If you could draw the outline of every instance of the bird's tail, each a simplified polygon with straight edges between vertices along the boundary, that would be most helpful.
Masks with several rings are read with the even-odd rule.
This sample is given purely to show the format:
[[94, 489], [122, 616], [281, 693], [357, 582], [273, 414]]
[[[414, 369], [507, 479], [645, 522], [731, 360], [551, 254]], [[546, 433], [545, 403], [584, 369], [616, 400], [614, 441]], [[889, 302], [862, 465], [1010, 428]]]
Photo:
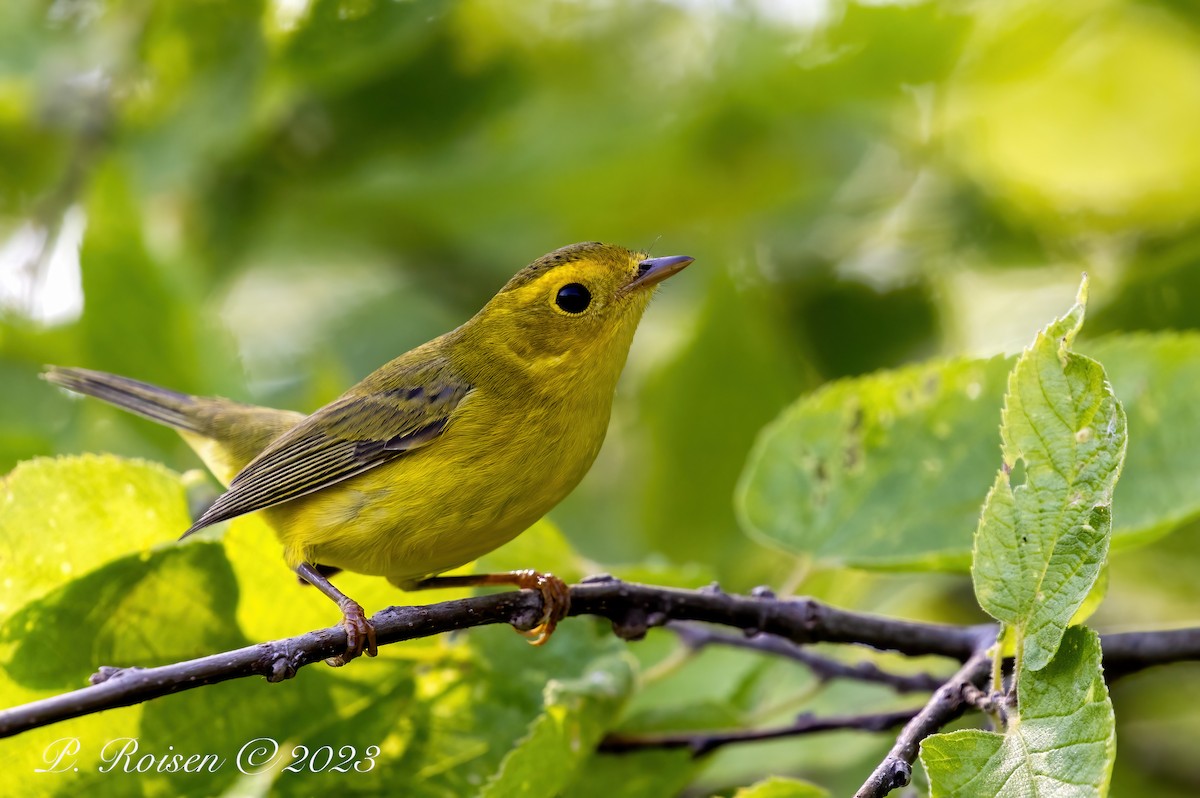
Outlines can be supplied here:
[[80, 368], [49, 366], [42, 376], [45, 380], [75, 392], [98, 398], [126, 410], [179, 430], [203, 435], [207, 432], [197, 415], [199, 400], [195, 397], [166, 389], [147, 383], [103, 372]]

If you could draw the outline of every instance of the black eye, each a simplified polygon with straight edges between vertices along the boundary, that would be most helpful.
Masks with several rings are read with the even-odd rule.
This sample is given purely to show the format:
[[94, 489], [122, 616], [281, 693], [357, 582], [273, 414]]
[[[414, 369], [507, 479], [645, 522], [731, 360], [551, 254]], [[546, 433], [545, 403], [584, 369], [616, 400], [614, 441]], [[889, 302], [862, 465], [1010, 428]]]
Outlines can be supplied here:
[[587, 309], [591, 301], [591, 294], [584, 285], [577, 283], [571, 283], [559, 289], [555, 300], [558, 307], [568, 313], [576, 314], [581, 313]]

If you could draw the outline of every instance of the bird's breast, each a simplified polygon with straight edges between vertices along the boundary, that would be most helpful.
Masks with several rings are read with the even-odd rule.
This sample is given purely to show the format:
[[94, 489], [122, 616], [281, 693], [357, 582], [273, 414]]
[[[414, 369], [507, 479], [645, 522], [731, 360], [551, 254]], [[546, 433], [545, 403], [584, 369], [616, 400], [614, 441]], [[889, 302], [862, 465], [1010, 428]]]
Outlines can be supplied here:
[[292, 560], [305, 559], [362, 573], [381, 575], [401, 584], [462, 565], [500, 546], [530, 526], [567, 495], [585, 475], [602, 445], [608, 420], [608, 407], [580, 407], [561, 402], [539, 401], [534, 394], [516, 405], [476, 392], [465, 399], [441, 436], [434, 442], [336, 486], [271, 509], [268, 514]]

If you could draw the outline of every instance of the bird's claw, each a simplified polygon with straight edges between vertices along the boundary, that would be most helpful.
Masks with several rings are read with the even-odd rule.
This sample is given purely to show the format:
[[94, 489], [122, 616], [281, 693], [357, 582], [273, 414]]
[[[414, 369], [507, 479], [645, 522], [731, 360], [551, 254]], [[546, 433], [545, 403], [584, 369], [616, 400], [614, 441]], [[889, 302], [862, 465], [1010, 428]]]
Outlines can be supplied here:
[[343, 624], [347, 637], [347, 648], [344, 653], [325, 660], [326, 664], [335, 667], [340, 667], [363, 654], [374, 658], [377, 654], [376, 632], [373, 624], [368, 620], [362, 607], [356, 602], [348, 599], [338, 603], [343, 613]]
[[566, 617], [570, 607], [570, 596], [569, 589], [563, 580], [549, 573], [544, 574], [531, 570], [515, 572], [519, 588], [538, 590], [541, 594], [543, 601], [543, 614], [539, 624], [531, 630], [518, 630], [520, 634], [528, 639], [531, 645], [542, 646], [549, 640], [559, 621]]

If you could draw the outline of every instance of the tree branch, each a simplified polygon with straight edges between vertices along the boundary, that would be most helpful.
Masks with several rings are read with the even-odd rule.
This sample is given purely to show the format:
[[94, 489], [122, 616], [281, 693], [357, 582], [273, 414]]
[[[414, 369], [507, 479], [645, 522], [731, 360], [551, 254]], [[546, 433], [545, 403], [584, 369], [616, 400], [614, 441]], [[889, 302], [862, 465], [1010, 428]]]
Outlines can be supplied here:
[[964, 661], [972, 655], [978, 631], [970, 627], [907, 621], [840, 609], [806, 597], [778, 599], [768, 594], [748, 596], [726, 594], [715, 585], [695, 591], [630, 584], [602, 576], [589, 578], [571, 590], [571, 615], [586, 614], [601, 616], [612, 620], [616, 635], [628, 640], [640, 639], [649, 628], [664, 625], [671, 620], [703, 621], [738, 628], [746, 635], [771, 634], [800, 644], [822, 642], [857, 644], [913, 656], [938, 655]]
[[1101, 639], [1105, 676], [1108, 681], [1154, 666], [1189, 660], [1200, 660], [1200, 627], [1167, 630], [1102, 634]]
[[838, 730], [854, 730], [872, 732], [882, 732], [908, 722], [918, 713], [919, 709], [908, 709], [890, 712], [852, 716], [820, 718], [805, 714], [798, 717], [794, 723], [784, 726], [764, 729], [696, 732], [654, 735], [644, 735], [615, 733], [607, 736], [598, 747], [600, 751], [610, 753], [625, 753], [644, 749], [687, 748], [694, 757], [700, 757], [728, 744], [768, 740]]
[[938, 689], [923, 709], [907, 724], [889, 753], [857, 792], [854, 798], [879, 798], [909, 783], [912, 773], [912, 765], [918, 754], [921, 741], [960, 716], [971, 706], [972, 691], [983, 688], [991, 674], [992, 660], [988, 650], [995, 641], [995, 633], [987, 637], [981, 637], [977, 651], [945, 685]]
[[[981, 628], [904, 621], [835, 608], [807, 598], [777, 599], [766, 595], [752, 596], [727, 595], [715, 587], [694, 591], [624, 583], [601, 576], [571, 587], [571, 616], [594, 615], [610, 619], [617, 634], [626, 639], [639, 639], [650, 628], [675, 620], [703, 621], [741, 629], [746, 634], [766, 633], [798, 643], [851, 643], [913, 655], [938, 655], [966, 661], [975, 651]], [[273, 682], [292, 677], [299, 668], [343, 652], [347, 641], [341, 625], [290, 638], [264, 643], [180, 663], [151, 668], [101, 669], [88, 687], [0, 712], [0, 737], [11, 736], [33, 728], [214, 683], [258, 674]], [[423, 606], [389, 607], [373, 617], [380, 645], [488, 624], [507, 623], [524, 630], [536, 626], [542, 614], [541, 595], [532, 590], [473, 597]], [[1112, 657], [1122, 673], [1170, 661], [1200, 658], [1200, 629], [1113, 635], [1102, 638], [1106, 665]]]
[[928, 673], [898, 674], [886, 671], [869, 661], [862, 661], [852, 665], [809, 651], [802, 646], [785, 639], [771, 635], [759, 634], [750, 637], [718, 631], [707, 627], [689, 623], [671, 622], [667, 626], [689, 649], [698, 650], [710, 645], [720, 645], [757, 651], [790, 659], [806, 665], [821, 682], [843, 679], [883, 684], [901, 693], [930, 692], [943, 685], [943, 679]]

